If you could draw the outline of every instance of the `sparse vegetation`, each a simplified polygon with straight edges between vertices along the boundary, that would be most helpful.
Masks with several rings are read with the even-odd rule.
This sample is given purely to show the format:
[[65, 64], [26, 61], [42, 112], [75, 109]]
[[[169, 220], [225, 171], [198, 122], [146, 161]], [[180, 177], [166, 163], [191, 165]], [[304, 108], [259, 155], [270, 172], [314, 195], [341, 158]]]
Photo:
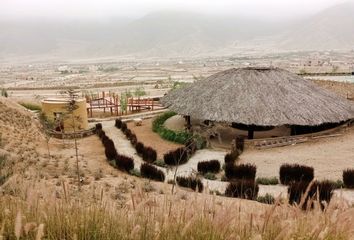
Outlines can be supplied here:
[[269, 204], [274, 204], [275, 200], [273, 196], [267, 193], [268, 194], [266, 194], [263, 196], [259, 196], [257, 197], [257, 201], [262, 203]]
[[279, 184], [279, 182], [277, 178], [276, 177], [273, 177], [269, 178], [257, 178], [256, 180], [257, 184], [264, 185], [275, 185]]

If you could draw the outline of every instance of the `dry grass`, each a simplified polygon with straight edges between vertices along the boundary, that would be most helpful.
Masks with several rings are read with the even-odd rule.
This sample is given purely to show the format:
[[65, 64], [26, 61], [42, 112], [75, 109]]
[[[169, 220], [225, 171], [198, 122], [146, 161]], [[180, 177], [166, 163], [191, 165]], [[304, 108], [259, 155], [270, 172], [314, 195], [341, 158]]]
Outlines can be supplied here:
[[103, 192], [98, 193], [99, 197], [95, 200], [83, 198], [70, 198], [70, 194], [63, 184], [63, 193], [55, 198], [44, 199], [27, 189], [27, 195], [23, 199], [7, 196], [0, 198], [0, 239], [7, 239], [270, 239], [353, 239], [354, 229], [354, 208], [347, 206], [343, 203], [333, 203], [323, 212], [318, 209], [304, 212], [297, 207], [280, 204], [269, 206], [239, 200], [222, 198], [194, 193], [188, 197], [182, 198], [178, 195], [158, 195], [138, 190], [132, 193], [130, 199], [122, 206], [106, 197]]

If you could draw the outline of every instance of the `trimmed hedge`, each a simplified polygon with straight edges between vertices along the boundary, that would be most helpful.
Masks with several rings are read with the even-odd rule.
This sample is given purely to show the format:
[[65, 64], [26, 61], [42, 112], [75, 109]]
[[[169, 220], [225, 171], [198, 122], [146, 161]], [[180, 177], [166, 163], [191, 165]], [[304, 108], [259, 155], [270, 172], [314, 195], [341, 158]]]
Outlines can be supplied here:
[[143, 160], [148, 162], [151, 163], [155, 162], [157, 159], [157, 154], [156, 150], [152, 149], [154, 148], [148, 147], [144, 147], [143, 150], [142, 156]]
[[124, 133], [127, 129], [128, 128], [126, 123], [124, 122], [122, 122], [121, 127], [121, 131]]
[[195, 191], [198, 189], [199, 192], [202, 192], [204, 188], [203, 184], [200, 179], [199, 179], [192, 177], [188, 177], [178, 176], [177, 178], [176, 176], [176, 181], [179, 186], [183, 187], [190, 188]]
[[345, 187], [353, 189], [354, 187], [354, 169], [348, 169], [343, 171], [343, 180]]
[[130, 138], [130, 141], [133, 146], [136, 146], [137, 142], [138, 142], [137, 137], [134, 133], [133, 133]]
[[120, 120], [119, 118], [115, 120], [115, 126], [119, 129], [121, 129], [122, 125], [122, 123], [123, 123], [121, 119]]
[[280, 176], [280, 181], [282, 184], [287, 185], [291, 183], [292, 182], [301, 182], [299, 181], [307, 182], [311, 182], [314, 178], [314, 169], [311, 167], [295, 164], [283, 164], [280, 168], [279, 174]]
[[188, 160], [188, 149], [184, 147], [182, 147], [175, 150], [169, 152], [164, 155], [164, 162], [168, 165], [172, 165], [174, 166], [183, 164], [187, 162]]
[[254, 181], [248, 180], [238, 180], [236, 181], [230, 182], [225, 191], [225, 196], [237, 198], [247, 199], [252, 200], [256, 200], [258, 194], [259, 188], [258, 184]]
[[256, 170], [257, 170], [256, 166], [251, 164], [246, 164], [234, 165], [233, 163], [229, 163], [225, 165], [225, 176], [229, 179], [248, 180], [256, 181], [255, 180], [256, 174]]
[[134, 160], [130, 157], [126, 157], [128, 156], [118, 154], [115, 160], [117, 168], [124, 171], [129, 172], [133, 169], [134, 169]]
[[[304, 197], [304, 200], [303, 209], [307, 209], [309, 202], [310, 199], [316, 200], [318, 198], [321, 204], [321, 207], [324, 208], [323, 202], [329, 203], [333, 194], [333, 192], [335, 189], [335, 183], [330, 181], [323, 181], [321, 182], [315, 181], [309, 189], [308, 193], [305, 197], [304, 195], [306, 191], [309, 186], [310, 182], [302, 181], [298, 182], [294, 182], [290, 183], [288, 190], [289, 198], [289, 203], [292, 204], [298, 204], [300, 203], [302, 198]], [[309, 206], [313, 208], [313, 203]], [[318, 191], [319, 195], [317, 196], [316, 197]]]
[[200, 172], [204, 174], [209, 172], [212, 173], [218, 173], [220, 170], [220, 162], [217, 160], [209, 160], [211, 161], [206, 161], [198, 162], [197, 168], [198, 172]]
[[237, 152], [229, 152], [231, 153], [227, 153], [224, 158], [225, 164], [231, 163], [235, 163], [239, 156], [239, 153]]
[[110, 160], [114, 160], [117, 156], [118, 155], [113, 141], [107, 137], [105, 136], [106, 141], [105, 139], [103, 142], [105, 149], [105, 154], [107, 159]]
[[141, 166], [140, 170], [141, 176], [147, 178], [158, 181], [164, 182], [165, 178], [165, 174], [160, 170], [154, 166], [151, 166], [153, 165], [147, 163], [143, 163]]
[[101, 123], [97, 123], [96, 125], [95, 123], [95, 133], [97, 133], [97, 132], [102, 130], [102, 124]]
[[[106, 158], [110, 161], [113, 160], [115, 161], [115, 164], [118, 169], [128, 172], [133, 169], [134, 169], [134, 161], [132, 158], [122, 155], [118, 154], [113, 141], [108, 137], [106, 136], [104, 131], [98, 127], [99, 130], [96, 131], [96, 133], [99, 137], [104, 145]], [[97, 125], [96, 128], [97, 130]]]
[[244, 150], [244, 144], [245, 138], [242, 136], [238, 136], [235, 138], [236, 150], [240, 153], [242, 153]]
[[153, 121], [152, 126], [152, 130], [157, 133], [164, 139], [166, 140], [183, 144], [187, 143], [188, 140], [193, 138], [193, 134], [184, 131], [176, 132], [173, 131], [164, 127], [164, 122], [169, 118], [176, 115], [176, 113], [172, 112], [166, 112], [159, 116]]
[[145, 147], [143, 143], [139, 142], [137, 142], [137, 145], [136, 143], [135, 148], [137, 152], [139, 155], [143, 153]]

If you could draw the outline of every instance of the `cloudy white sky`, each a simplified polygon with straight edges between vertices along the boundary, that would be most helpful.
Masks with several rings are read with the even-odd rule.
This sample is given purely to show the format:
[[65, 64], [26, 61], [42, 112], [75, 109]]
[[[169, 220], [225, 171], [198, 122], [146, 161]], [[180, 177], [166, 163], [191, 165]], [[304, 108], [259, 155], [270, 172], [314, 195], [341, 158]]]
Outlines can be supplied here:
[[264, 18], [290, 18], [305, 15], [314, 14], [326, 8], [346, 1], [344, 0], [0, 0], [0, 16], [4, 18], [51, 18], [74, 19], [105, 19], [115, 17], [128, 17], [137, 18], [151, 12], [163, 10], [185, 10], [211, 14], [241, 15], [246, 16]]

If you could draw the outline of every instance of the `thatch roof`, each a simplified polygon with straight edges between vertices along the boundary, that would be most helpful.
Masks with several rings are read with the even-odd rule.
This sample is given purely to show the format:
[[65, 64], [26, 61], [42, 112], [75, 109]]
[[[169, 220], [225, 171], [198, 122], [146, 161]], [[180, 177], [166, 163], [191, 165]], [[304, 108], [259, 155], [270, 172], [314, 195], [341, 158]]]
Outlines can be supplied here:
[[203, 80], [201, 80], [182, 88], [174, 90], [161, 99], [161, 103], [166, 107], [182, 115], [188, 115], [194, 118], [224, 122], [234, 122], [249, 125], [268, 126], [291, 125], [302, 125], [313, 126], [325, 123], [330, 123], [339, 122], [354, 118], [354, 111], [353, 104], [349, 101], [335, 94], [316, 85], [310, 81], [288, 71], [277, 68], [242, 68], [238, 69], [232, 69], [217, 73]]

